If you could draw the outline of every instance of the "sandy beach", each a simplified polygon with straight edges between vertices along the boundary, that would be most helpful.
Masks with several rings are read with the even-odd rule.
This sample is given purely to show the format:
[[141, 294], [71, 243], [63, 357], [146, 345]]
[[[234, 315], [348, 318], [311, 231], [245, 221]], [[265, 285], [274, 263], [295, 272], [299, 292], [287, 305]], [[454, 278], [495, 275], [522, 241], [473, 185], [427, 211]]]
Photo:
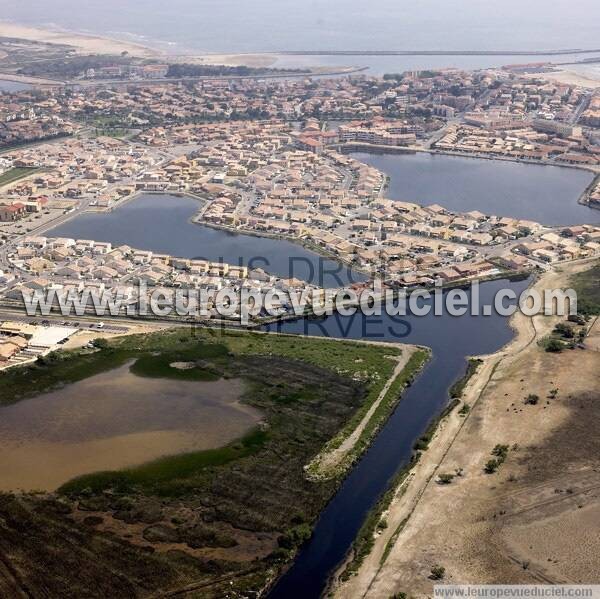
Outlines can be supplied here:
[[[150, 59], [164, 59], [174, 63], [183, 63], [230, 66], [246, 66], [254, 68], [270, 68], [279, 60], [276, 54], [260, 53], [220, 54], [216, 53], [202, 54], [193, 53], [177, 54], [168, 54], [161, 50], [140, 44], [97, 35], [92, 35], [67, 31], [54, 31], [46, 29], [26, 26], [0, 21], [0, 37], [13, 38], [45, 43], [70, 46], [79, 54], [93, 54], [116, 55], [125, 52], [134, 57]], [[42, 83], [36, 79], [33, 83]]]
[[[588, 88], [595, 89], [600, 87], [600, 78], [596, 79], [592, 78], [571, 70], [564, 69], [555, 72], [543, 73], [542, 77], [546, 79], [556, 81], [560, 83], [579, 86]], [[541, 75], [532, 75], [532, 77], [538, 78]]]
[[163, 56], [160, 51], [139, 44], [97, 36], [70, 32], [52, 31], [39, 28], [29, 27], [0, 21], [0, 37], [15, 38], [46, 43], [72, 46], [80, 54], [118, 54], [126, 52], [133, 56], [145, 58], [153, 58]]

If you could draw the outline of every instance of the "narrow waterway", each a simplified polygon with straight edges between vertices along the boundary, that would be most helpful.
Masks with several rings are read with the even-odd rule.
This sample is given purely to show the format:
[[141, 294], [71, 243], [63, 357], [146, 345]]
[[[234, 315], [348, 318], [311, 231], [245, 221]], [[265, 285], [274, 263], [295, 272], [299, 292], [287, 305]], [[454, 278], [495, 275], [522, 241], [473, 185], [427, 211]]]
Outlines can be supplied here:
[[[368, 512], [387, 488], [394, 475], [409, 462], [415, 440], [423, 433], [433, 418], [441, 412], [448, 403], [448, 391], [453, 382], [464, 373], [468, 356], [492, 353], [509, 342], [513, 334], [507, 319], [496, 315], [454, 317], [446, 314], [442, 316], [410, 317], [343, 317], [336, 315], [321, 321], [305, 320], [280, 324], [269, 329], [289, 333], [422, 344], [430, 347], [433, 352], [432, 358], [412, 386], [407, 389], [394, 412], [363, 457], [353, 468], [318, 520], [312, 538], [301, 550], [294, 563], [269, 594], [271, 599], [317, 599], [324, 590], [331, 575], [346, 556]], [[527, 287], [529, 281], [511, 282], [504, 280], [486, 283], [481, 286], [481, 301], [487, 304], [499, 289], [509, 287], [518, 294]]]

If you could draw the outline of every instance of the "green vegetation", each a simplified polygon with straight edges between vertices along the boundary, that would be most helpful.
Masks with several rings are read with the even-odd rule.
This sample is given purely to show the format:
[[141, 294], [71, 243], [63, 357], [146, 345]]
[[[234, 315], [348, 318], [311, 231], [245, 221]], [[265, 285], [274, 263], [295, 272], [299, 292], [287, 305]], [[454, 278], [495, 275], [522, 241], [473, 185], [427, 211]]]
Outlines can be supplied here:
[[[131, 367], [131, 371], [138, 376], [157, 378], [168, 378], [181, 380], [202, 381], [213, 381], [221, 378], [221, 372], [216, 368], [211, 366], [207, 359], [227, 356], [228, 352], [226, 347], [217, 344], [206, 346], [202, 349], [202, 359], [198, 359], [198, 353], [195, 348], [187, 350], [164, 352], [157, 354], [144, 354], [135, 361]], [[179, 368], [172, 366], [177, 363], [185, 365]]]
[[130, 493], [135, 490], [163, 495], [177, 495], [178, 488], [170, 483], [191, 477], [208, 468], [221, 466], [250, 455], [261, 449], [268, 438], [268, 433], [257, 429], [235, 442], [220, 448], [181, 454], [160, 459], [127, 470], [99, 472], [79, 477], [60, 487], [59, 492], [66, 495], [97, 494], [109, 489], [117, 493]]
[[486, 474], [492, 474], [496, 472], [499, 466], [498, 461], [494, 459], [489, 459], [486, 463], [484, 467], [484, 470]]
[[453, 399], [446, 407], [439, 416], [432, 421], [424, 433], [418, 438], [413, 447], [414, 450], [419, 451], [423, 451], [427, 450], [441, 420], [448, 416], [456, 407], [460, 403], [458, 399]]
[[[308, 470], [310, 475], [316, 478], [336, 476], [340, 474], [350, 466], [356, 458], [360, 456], [387, 418], [399, 400], [404, 389], [410, 385], [429, 357], [429, 350], [420, 349], [415, 351], [400, 374], [396, 377], [385, 395], [379, 403], [352, 449], [334, 472], [321, 473], [319, 461], [313, 461]], [[368, 389], [368, 394], [366, 400], [340, 432], [325, 446], [322, 453], [331, 452], [341, 445], [346, 438], [354, 432], [366, 415], [373, 403], [377, 400], [387, 381], [392, 375], [395, 363], [388, 359], [385, 364], [379, 364], [379, 368], [385, 372], [371, 374], [371, 370], [358, 370], [354, 377], [364, 381], [368, 380], [372, 381]], [[386, 356], [394, 356], [392, 352], [386, 350]]]
[[484, 472], [488, 474], [492, 474], [496, 472], [500, 466], [504, 463], [508, 455], [509, 445], [501, 444], [497, 444], [493, 449], [491, 453], [495, 458], [488, 460], [484, 467]]
[[588, 316], [593, 316], [600, 315], [600, 262], [597, 262], [593, 267], [572, 277], [571, 284], [577, 294], [577, 310], [579, 315]]
[[293, 73], [302, 72], [302, 69], [286, 69], [249, 67], [244, 65], [233, 66], [219, 65], [203, 65], [188, 63], [177, 63], [169, 65], [167, 77], [172, 78], [197, 77], [210, 77], [231, 76], [236, 77], [259, 76], [263, 75]]
[[565, 349], [572, 349], [576, 347], [578, 343], [583, 343], [587, 334], [586, 319], [579, 315], [569, 316], [567, 321], [557, 323], [550, 335], [542, 339], [538, 344], [546, 350], [544, 351], [558, 353]]
[[442, 580], [445, 576], [445, 568], [440, 565], [436, 565], [431, 568], [430, 573], [430, 578], [434, 580]]
[[34, 173], [39, 169], [29, 168], [20, 167], [18, 168], [12, 168], [1, 174], [0, 175], [0, 187], [13, 183]]
[[442, 473], [438, 475], [438, 481], [440, 484], [447, 485], [451, 483], [454, 479], [456, 475], [451, 473]]
[[541, 342], [542, 347], [544, 348], [546, 352], [555, 353], [559, 353], [568, 346], [564, 343], [558, 339], [551, 337], [546, 337]]
[[470, 358], [467, 365], [467, 369], [464, 375], [458, 380], [454, 383], [450, 389], [450, 397], [458, 399], [461, 398], [465, 387], [470, 379], [475, 373], [477, 369], [483, 362], [481, 359]]
[[571, 339], [575, 337], [575, 333], [574, 326], [570, 324], [566, 323], [558, 323], [554, 329], [554, 334], [561, 336], [566, 339]]
[[459, 415], [464, 416], [465, 416], [469, 413], [471, 409], [469, 404], [465, 403], [461, 406], [461, 407], [459, 411]]
[[[272, 574], [285, 564], [311, 535], [313, 523], [339, 484], [339, 476], [317, 483], [306, 479], [304, 467], [341, 429], [352, 431], [393, 371], [400, 350], [394, 346], [381, 346], [335, 340], [205, 329], [190, 332], [179, 330], [146, 335], [122, 337], [108, 341], [97, 339], [88, 348], [50, 353], [33, 365], [8, 371], [0, 379], [0, 404], [10, 404], [127, 364], [137, 376], [203, 381], [221, 378], [243, 378], [246, 383], [242, 401], [263, 413], [263, 422], [246, 436], [223, 447], [171, 456], [122, 470], [91, 473], [67, 482], [52, 501], [58, 501], [62, 509], [31, 507], [19, 512], [23, 527], [27, 527], [36, 512], [52, 530], [68, 526], [70, 539], [84, 535], [92, 543], [124, 544], [131, 548], [128, 563], [135, 570], [137, 562], [147, 561], [147, 551], [116, 536], [103, 541], [102, 533], [94, 528], [106, 517], [137, 525], [144, 544], [181, 543], [196, 549], [219, 547], [220, 560], [195, 557], [185, 552], [157, 552], [153, 562], [165, 576], [153, 584], [153, 590], [200, 578], [212, 584], [206, 597], [221, 597], [223, 590], [243, 595], [260, 590]], [[366, 433], [371, 436], [396, 403], [402, 391], [427, 358], [427, 351], [419, 350], [391, 388]], [[24, 540], [16, 542], [28, 571], [35, 571], [35, 564], [54, 559]], [[125, 583], [125, 566], [112, 565], [115, 588], [105, 593], [110, 596], [132, 596], [136, 594]], [[59, 539], [48, 545], [53, 554], [69, 561], [78, 548], [94, 556], [82, 541], [70, 548]], [[92, 510], [94, 514], [77, 522], [64, 517], [74, 510]], [[372, 530], [382, 530], [383, 522], [380, 513], [368, 522]], [[49, 589], [58, 590], [64, 580], [46, 580]], [[104, 564], [111, 561], [106, 554], [97, 554]], [[366, 437], [362, 439], [357, 452], [366, 446]], [[4, 514], [0, 504], [0, 529]], [[240, 561], [240, 553], [249, 557]]]

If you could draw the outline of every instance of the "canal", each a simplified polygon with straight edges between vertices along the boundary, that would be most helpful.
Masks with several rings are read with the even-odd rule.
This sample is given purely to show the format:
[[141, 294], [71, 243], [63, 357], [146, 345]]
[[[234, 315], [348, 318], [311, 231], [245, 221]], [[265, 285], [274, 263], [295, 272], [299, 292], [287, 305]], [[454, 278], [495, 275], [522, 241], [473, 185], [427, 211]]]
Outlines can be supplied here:
[[[464, 373], [468, 356], [492, 353], [510, 341], [513, 334], [507, 319], [496, 315], [455, 317], [450, 315], [419, 317], [366, 317], [358, 314], [352, 317], [333, 316], [321, 321], [305, 320], [274, 325], [268, 329], [287, 333], [421, 344], [432, 348], [432, 357], [424, 370], [407, 390], [393, 413], [362, 458], [353, 468], [317, 522], [312, 538], [301, 550], [290, 570], [283, 576], [269, 595], [270, 599], [317, 599], [324, 590], [331, 575], [346, 556], [369, 510], [373, 507], [396, 473], [408, 464], [414, 443], [447, 404], [451, 384]], [[528, 281], [510, 282], [505, 279], [481, 284], [481, 302], [489, 303], [499, 289], [510, 288], [518, 294], [528, 286]]]

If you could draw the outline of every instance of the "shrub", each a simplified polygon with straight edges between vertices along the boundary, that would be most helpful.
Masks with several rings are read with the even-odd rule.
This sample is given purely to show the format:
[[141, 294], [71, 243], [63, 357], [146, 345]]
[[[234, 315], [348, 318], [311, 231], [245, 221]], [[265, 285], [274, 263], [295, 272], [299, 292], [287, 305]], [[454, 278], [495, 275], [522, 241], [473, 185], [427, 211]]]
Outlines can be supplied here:
[[434, 580], [440, 580], [444, 578], [445, 576], [445, 570], [444, 566], [436, 565], [431, 568], [431, 573], [430, 577]]
[[566, 323], [559, 323], [555, 326], [554, 331], [555, 333], [565, 338], [569, 338], [569, 339], [574, 337], [574, 330], [573, 326]]
[[498, 461], [494, 459], [491, 459], [485, 464], [484, 469], [485, 473], [490, 474], [494, 474], [497, 470], [499, 465]]
[[564, 348], [564, 344], [560, 340], [551, 338], [545, 342], [544, 347], [546, 352], [557, 353], [561, 352]]
[[532, 405], [536, 405], [539, 401], [539, 396], [535, 394], [529, 394], [525, 399], [525, 404]]
[[302, 524], [290, 529], [278, 538], [278, 543], [279, 547], [290, 550], [300, 546], [312, 536], [312, 530], [308, 524]]
[[462, 416], [467, 415], [470, 411], [470, 405], [466, 403], [464, 403], [459, 411], [459, 414]]
[[502, 463], [506, 458], [509, 450], [509, 446], [504, 444], [497, 444], [493, 449], [491, 453], [497, 457], [498, 463]]
[[455, 476], [454, 474], [447, 473], [443, 473], [438, 475], [438, 482], [446, 485], [451, 483]]

